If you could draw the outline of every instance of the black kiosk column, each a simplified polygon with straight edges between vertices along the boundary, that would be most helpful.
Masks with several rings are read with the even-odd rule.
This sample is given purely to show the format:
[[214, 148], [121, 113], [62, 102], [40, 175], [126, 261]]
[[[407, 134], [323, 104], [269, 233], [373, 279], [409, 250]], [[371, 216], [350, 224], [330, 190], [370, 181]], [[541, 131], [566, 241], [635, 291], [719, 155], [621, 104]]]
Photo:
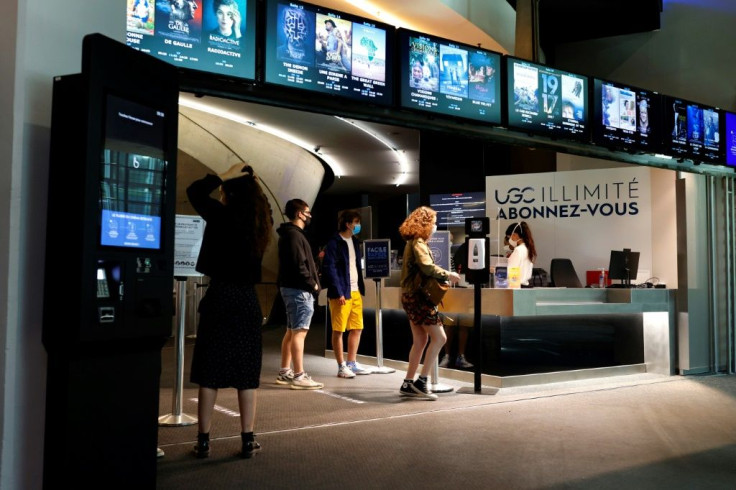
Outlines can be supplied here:
[[173, 261], [178, 104], [178, 79], [175, 67], [96, 33], [83, 39], [82, 73], [54, 78], [50, 157], [43, 328], [43, 342], [48, 355], [44, 465], [44, 488], [155, 488], [161, 348], [172, 330], [173, 298]]
[[465, 223], [467, 255], [467, 263], [464, 264], [466, 280], [474, 285], [474, 312], [473, 339], [477, 352], [474, 373], [474, 392], [482, 393], [481, 372], [483, 361], [482, 334], [481, 330], [482, 320], [481, 289], [483, 284], [489, 284], [490, 246], [488, 235], [490, 230], [489, 218], [466, 218]]

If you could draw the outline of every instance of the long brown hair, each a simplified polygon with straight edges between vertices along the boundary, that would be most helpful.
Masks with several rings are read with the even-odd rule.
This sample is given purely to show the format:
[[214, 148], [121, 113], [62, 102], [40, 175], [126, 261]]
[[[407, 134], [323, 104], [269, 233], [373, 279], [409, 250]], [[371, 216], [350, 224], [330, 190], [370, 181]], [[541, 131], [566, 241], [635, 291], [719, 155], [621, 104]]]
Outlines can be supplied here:
[[273, 224], [272, 209], [258, 181], [250, 167], [245, 167], [250, 174], [223, 182], [222, 188], [226, 198], [226, 206], [234, 212], [236, 222], [242, 227], [242, 231], [249, 239], [249, 243], [253, 244], [252, 254], [262, 257], [270, 241]]
[[399, 232], [404, 240], [407, 241], [417, 238], [422, 238], [427, 240], [431, 234], [432, 230], [432, 226], [436, 216], [436, 211], [427, 206], [420, 206], [410, 213], [410, 214], [399, 227]]
[[526, 221], [521, 221], [523, 222], [513, 224], [508, 227], [507, 232], [508, 237], [515, 232], [516, 232], [523, 241], [527, 248], [530, 262], [534, 262], [537, 256], [535, 245], [531, 230]]

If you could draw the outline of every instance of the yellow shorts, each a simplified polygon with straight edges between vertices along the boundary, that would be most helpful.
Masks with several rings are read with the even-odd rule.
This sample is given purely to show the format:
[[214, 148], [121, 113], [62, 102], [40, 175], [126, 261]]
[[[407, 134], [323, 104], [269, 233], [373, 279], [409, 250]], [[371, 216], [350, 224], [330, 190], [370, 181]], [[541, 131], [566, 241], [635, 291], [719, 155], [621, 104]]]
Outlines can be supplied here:
[[332, 327], [332, 331], [344, 332], [347, 330], [363, 330], [362, 297], [359, 291], [351, 291], [351, 298], [347, 298], [344, 305], [339, 305], [339, 299], [330, 299], [329, 303]]

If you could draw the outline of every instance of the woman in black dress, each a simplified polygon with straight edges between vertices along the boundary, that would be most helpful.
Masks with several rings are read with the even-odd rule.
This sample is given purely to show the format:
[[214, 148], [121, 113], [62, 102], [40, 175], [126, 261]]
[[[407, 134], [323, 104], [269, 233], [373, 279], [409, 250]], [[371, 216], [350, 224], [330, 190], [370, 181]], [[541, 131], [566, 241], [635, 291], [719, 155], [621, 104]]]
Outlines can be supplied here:
[[[273, 221], [270, 206], [250, 166], [240, 162], [218, 176], [210, 174], [191, 184], [187, 190], [188, 197], [194, 208], [206, 222], [203, 240], [195, 269], [210, 278], [209, 287], [199, 306], [200, 319], [192, 362], [191, 381], [199, 385], [198, 415], [199, 433], [194, 451], [197, 457], [203, 458], [209, 456], [209, 434], [212, 414], [218, 389], [230, 387], [237, 389], [242, 433], [242, 457], [249, 458], [260, 448], [253, 435], [256, 404], [256, 390], [259, 386], [262, 357], [262, 313], [254, 287], [261, 279], [262, 257], [270, 238]], [[220, 200], [210, 198], [210, 193], [220, 187]]]

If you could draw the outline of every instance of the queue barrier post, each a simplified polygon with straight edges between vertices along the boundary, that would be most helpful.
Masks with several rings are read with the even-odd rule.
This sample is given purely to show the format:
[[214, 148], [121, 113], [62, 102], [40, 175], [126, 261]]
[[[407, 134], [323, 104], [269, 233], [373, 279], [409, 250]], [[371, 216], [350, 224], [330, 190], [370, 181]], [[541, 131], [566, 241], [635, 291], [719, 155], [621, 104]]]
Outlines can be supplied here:
[[176, 351], [176, 374], [175, 385], [172, 398], [172, 412], [159, 417], [158, 421], [160, 426], [188, 426], [196, 424], [198, 422], [197, 418], [182, 412], [183, 393], [184, 353], [185, 328], [186, 320], [186, 297], [187, 283], [186, 278], [181, 278], [177, 277], [178, 315], [178, 326], [175, 337]]

